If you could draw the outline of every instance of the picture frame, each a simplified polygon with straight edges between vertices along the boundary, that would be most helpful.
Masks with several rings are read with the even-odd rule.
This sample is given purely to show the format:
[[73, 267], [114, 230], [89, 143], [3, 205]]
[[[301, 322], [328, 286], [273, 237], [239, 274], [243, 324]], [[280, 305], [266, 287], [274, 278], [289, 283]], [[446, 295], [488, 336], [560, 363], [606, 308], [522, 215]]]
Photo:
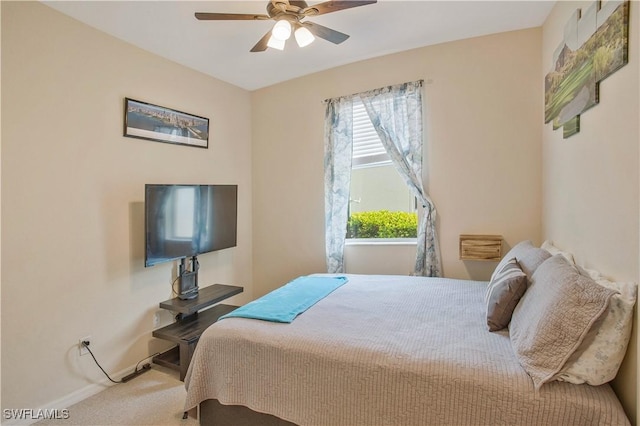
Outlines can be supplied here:
[[124, 99], [124, 125], [123, 136], [128, 137], [166, 143], [182, 145], [208, 149], [209, 139], [209, 120], [208, 118], [128, 98]]

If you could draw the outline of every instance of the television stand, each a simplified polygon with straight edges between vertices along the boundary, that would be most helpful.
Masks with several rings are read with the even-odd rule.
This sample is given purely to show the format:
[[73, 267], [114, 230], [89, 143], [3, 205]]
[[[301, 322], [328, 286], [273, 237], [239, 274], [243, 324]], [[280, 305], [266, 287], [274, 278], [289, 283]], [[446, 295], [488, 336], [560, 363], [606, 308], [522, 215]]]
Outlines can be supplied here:
[[213, 305], [219, 302], [242, 292], [244, 287], [215, 284], [207, 287], [200, 288], [195, 298], [187, 300], [177, 297], [160, 303], [159, 307], [177, 313], [176, 322], [156, 330], [152, 332], [153, 337], [175, 342], [177, 346], [154, 357], [153, 362], [180, 372], [180, 380], [184, 381], [185, 375], [196, 346], [202, 333], [222, 316], [235, 310], [237, 306], [223, 304]]

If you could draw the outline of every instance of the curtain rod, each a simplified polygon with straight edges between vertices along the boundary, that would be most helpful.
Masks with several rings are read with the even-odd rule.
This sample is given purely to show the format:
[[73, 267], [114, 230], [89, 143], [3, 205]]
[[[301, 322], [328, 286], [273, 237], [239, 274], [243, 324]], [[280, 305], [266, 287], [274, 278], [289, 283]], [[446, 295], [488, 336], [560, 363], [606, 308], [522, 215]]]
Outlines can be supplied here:
[[[376, 89], [372, 89], [367, 91], [363, 91], [346, 95], [340, 96], [333, 98], [331, 98], [325, 99], [321, 102], [325, 104], [327, 103], [331, 100], [356, 96], [360, 94], [365, 93], [369, 91], [376, 90], [393, 87], [404, 84], [413, 83], [420, 83], [420, 87], [424, 84], [424, 80], [422, 79], [421, 79], [413, 81], [384, 86]], [[427, 84], [431, 83], [433, 81], [429, 79], [428, 81], [427, 79]]]

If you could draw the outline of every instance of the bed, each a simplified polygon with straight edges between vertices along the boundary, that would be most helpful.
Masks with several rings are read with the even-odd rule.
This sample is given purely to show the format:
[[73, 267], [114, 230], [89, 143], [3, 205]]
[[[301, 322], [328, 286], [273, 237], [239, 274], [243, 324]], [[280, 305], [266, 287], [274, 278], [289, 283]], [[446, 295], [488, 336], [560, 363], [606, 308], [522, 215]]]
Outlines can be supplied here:
[[523, 368], [521, 355], [514, 347], [509, 328], [491, 332], [487, 328], [487, 282], [425, 277], [346, 275], [348, 281], [320, 300], [290, 323], [280, 323], [243, 318], [230, 318], [219, 321], [203, 332], [185, 379], [187, 394], [185, 409], [190, 410], [200, 406], [200, 424], [399, 425], [471, 425], [528, 424], [532, 425], [569, 424], [626, 425], [630, 423], [610, 385], [575, 384], [557, 380], [533, 381], [530, 370]]

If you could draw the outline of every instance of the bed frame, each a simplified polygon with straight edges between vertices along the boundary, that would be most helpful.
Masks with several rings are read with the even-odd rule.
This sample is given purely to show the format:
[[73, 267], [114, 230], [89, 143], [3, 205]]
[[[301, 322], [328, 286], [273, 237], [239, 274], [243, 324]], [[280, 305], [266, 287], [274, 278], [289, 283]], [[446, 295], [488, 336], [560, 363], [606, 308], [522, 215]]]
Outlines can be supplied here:
[[224, 405], [215, 400], [209, 399], [201, 403], [199, 407], [199, 420], [201, 425], [222, 425], [245, 426], [295, 426], [295, 424], [284, 420], [269, 414], [258, 413], [246, 407], [237, 405]]

